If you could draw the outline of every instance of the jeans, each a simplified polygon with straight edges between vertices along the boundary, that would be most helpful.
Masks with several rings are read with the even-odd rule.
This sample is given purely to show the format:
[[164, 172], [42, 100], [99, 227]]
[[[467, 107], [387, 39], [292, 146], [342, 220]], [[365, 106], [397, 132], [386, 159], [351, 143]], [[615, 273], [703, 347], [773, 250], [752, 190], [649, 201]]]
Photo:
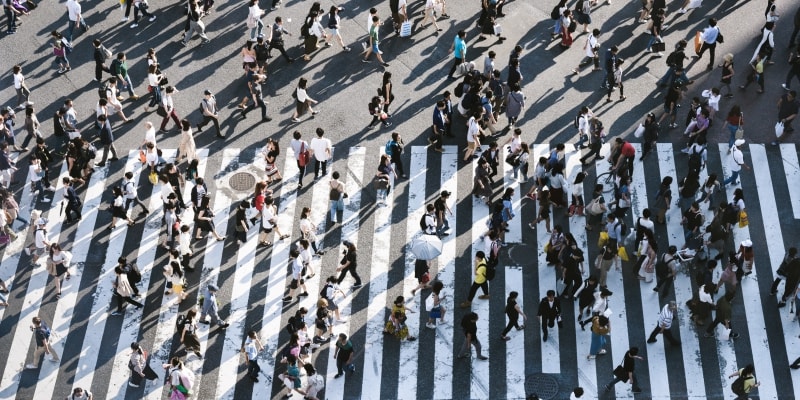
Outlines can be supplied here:
[[7, 22], [7, 27], [8, 27], [7, 31], [12, 32], [16, 31], [16, 18], [17, 20], [16, 13], [9, 7], [4, 7], [5, 14]]
[[600, 349], [605, 346], [606, 342], [606, 336], [592, 332], [591, 334], [591, 338], [590, 355], [597, 355]]
[[315, 179], [319, 177], [319, 173], [320, 169], [322, 170], [322, 174], [323, 176], [327, 174], [327, 160], [323, 161], [320, 161], [315, 158], [314, 161], [315, 166], [314, 171], [315, 175]]
[[262, 35], [263, 27], [264, 27], [263, 22], [259, 19], [258, 19], [255, 27], [251, 28], [250, 31], [250, 40], [256, 40], [256, 37]]
[[558, 18], [555, 22], [553, 30], [553, 35], [557, 35], [561, 34], [561, 18]]
[[65, 36], [70, 43], [73, 41], [73, 32], [76, 25], [80, 25], [80, 26], [84, 31], [88, 30], [88, 27], [85, 22], [83, 18], [81, 18], [80, 21], [75, 21], [69, 20], [68, 25], [67, 32]]
[[735, 134], [739, 127], [735, 125], [730, 124], [727, 126], [730, 134], [729, 137], [728, 146], [729, 150], [734, 145], [735, 139]]
[[133, 89], [134, 85], [132, 84], [130, 76], [127, 73], [124, 78], [124, 84], [121, 89], [125, 89], [129, 92], [129, 96], [135, 96], [134, 90]]
[[800, 79], [800, 69], [799, 69], [792, 67], [788, 72], [785, 80], [785, 84], [787, 89], [791, 86], [790, 85], [792, 78], [797, 77], [799, 81]]
[[727, 185], [731, 183], [736, 182], [739, 176], [739, 172], [741, 171], [732, 171], [732, 175], [728, 178], [723, 181], [723, 185]]
[[150, 86], [152, 89], [152, 94], [148, 107], [152, 107], [156, 106], [161, 103], [162, 96], [161, 91], [161, 87], [157, 85], [155, 86]]
[[331, 222], [335, 222], [337, 221], [338, 201], [339, 200], [331, 200], [329, 201], [330, 209], [329, 207], [330, 212], [330, 216]]

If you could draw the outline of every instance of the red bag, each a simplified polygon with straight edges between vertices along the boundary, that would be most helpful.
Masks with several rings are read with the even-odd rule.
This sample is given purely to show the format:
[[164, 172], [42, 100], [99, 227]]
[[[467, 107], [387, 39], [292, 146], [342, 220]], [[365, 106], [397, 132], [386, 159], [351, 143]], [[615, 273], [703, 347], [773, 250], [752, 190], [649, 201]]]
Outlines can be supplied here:
[[310, 155], [309, 151], [305, 148], [305, 143], [302, 143], [298, 159], [298, 164], [299, 162], [300, 167], [304, 167], [309, 163], [310, 159]]

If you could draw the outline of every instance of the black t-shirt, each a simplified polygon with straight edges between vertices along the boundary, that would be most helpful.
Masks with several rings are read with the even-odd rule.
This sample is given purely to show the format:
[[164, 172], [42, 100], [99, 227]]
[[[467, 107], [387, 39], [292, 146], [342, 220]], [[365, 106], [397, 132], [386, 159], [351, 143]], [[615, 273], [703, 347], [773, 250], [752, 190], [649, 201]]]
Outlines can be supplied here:
[[444, 199], [440, 197], [434, 203], [434, 208], [437, 214], [441, 211], [442, 213], [446, 212], [446, 204]]
[[477, 331], [477, 327], [476, 322], [472, 321], [469, 313], [463, 317], [461, 322], [461, 326], [466, 336], [468, 334], [472, 335], [473, 339], [476, 335]]
[[633, 372], [635, 367], [635, 358], [631, 357], [629, 353], [630, 352], [626, 352], [625, 357], [623, 363], [623, 368], [627, 374], [628, 373]]
[[676, 107], [680, 94], [679, 90], [673, 87], [671, 88], [670, 88], [666, 96], [665, 95], [665, 100], [664, 104], [667, 108], [672, 106], [674, 102]]
[[516, 308], [517, 303], [516, 300], [512, 299], [508, 299], [507, 304], [505, 309], [505, 313], [512, 319], [516, 319], [517, 318], [519, 314]]
[[785, 118], [797, 113], [800, 108], [800, 103], [797, 99], [789, 100], [789, 96], [788, 93], [781, 96], [781, 104], [779, 110], [778, 118], [781, 119]]
[[349, 251], [347, 251], [347, 252], [342, 259], [340, 263], [342, 265], [349, 261], [350, 262], [350, 266], [349, 267], [355, 268], [357, 267], [357, 263], [356, 256], [355, 252]]

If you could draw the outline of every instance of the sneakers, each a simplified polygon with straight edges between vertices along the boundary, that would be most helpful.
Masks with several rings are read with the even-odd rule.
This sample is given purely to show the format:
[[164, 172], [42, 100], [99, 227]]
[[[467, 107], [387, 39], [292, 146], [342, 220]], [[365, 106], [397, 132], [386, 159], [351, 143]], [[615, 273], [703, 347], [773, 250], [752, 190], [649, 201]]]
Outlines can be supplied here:
[[364, 285], [360, 284], [354, 284], [352, 287], [352, 289], [357, 289], [362, 287]]
[[436, 324], [434, 323], [426, 323], [425, 326], [430, 329], [436, 329]]
[[480, 294], [479, 299], [481, 299], [485, 300], [490, 298], [490, 296], [488, 295], [481, 295]]
[[135, 384], [134, 385], [131, 381], [130, 383], [129, 381], [128, 386], [132, 387], [137, 388], [140, 386]]
[[116, 311], [111, 314], [113, 316], [117, 316], [122, 315], [122, 313], [118, 311]]
[[123, 16], [120, 20], [120, 22], [126, 22], [130, 19], [127, 17]]
[[147, 20], [150, 22], [152, 22], [156, 20], [156, 16], [154, 15]]
[[31, 364], [27, 364], [25, 367], [25, 369], [36, 369], [39, 368], [35, 365]]
[[488, 360], [488, 357], [482, 355], [478, 355], [477, 358], [478, 360], [482, 360], [483, 361]]
[[361, 62], [364, 63], [369, 63], [370, 61], [366, 59], [362, 59]]
[[136, 28], [139, 26], [138, 23], [134, 23], [130, 25], [130, 27], [131, 29]]

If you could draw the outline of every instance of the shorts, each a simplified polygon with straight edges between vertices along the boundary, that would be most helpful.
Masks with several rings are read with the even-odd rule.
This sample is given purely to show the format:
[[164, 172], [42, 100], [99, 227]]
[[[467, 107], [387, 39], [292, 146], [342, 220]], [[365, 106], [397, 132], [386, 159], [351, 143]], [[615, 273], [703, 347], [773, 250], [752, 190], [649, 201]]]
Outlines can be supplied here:
[[328, 303], [328, 305], [327, 309], [331, 311], [333, 311], [338, 310], [338, 306], [333, 300], [329, 299], [327, 299]]
[[292, 279], [289, 286], [292, 289], [297, 289], [299, 286], [299, 284], [304, 284], [304, 281], [305, 280], [301, 279], [299, 281], [296, 279]]
[[268, 228], [262, 226], [260, 230], [261, 233], [267, 233], [267, 234], [271, 233], [273, 229], [272, 227]]
[[379, 48], [378, 44], [373, 44], [372, 47], [372, 51], [377, 54], [382, 54], [379, 49]]
[[339, 34], [339, 29], [337, 28], [329, 28], [330, 34], [333, 36], [335, 36]]
[[677, 107], [674, 107], [671, 111], [669, 106], [664, 106], [664, 109], [665, 113], [671, 116], [675, 116], [676, 115]]
[[473, 150], [477, 147], [475, 142], [473, 141], [471, 142], [467, 142], [467, 148], [471, 150]]

